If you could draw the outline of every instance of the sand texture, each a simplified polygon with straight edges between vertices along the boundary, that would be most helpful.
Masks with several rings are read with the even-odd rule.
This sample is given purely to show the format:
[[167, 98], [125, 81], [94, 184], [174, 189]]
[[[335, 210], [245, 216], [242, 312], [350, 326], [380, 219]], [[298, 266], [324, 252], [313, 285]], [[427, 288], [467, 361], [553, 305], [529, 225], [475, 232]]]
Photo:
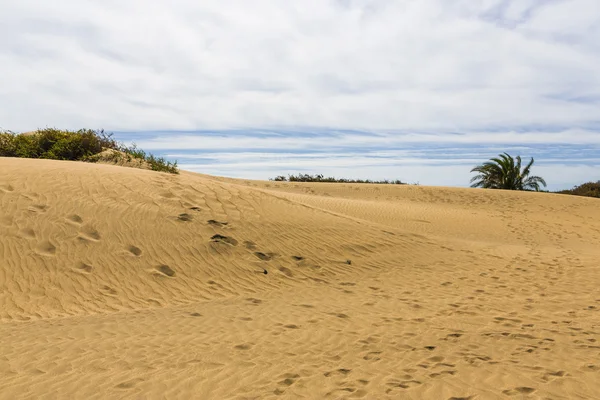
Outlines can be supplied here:
[[0, 158], [0, 399], [184, 398], [196, 399], [600, 399], [600, 200], [562, 195], [416, 186], [288, 183], [235, 180], [182, 172], [180, 176], [117, 166], [55, 161]]

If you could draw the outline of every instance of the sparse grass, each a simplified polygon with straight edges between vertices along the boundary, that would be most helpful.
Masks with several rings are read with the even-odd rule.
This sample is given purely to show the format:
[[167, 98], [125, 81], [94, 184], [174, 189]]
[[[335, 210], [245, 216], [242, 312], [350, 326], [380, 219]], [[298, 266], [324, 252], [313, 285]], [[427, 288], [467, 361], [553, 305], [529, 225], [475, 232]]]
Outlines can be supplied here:
[[556, 192], [562, 194], [567, 194], [581, 196], [600, 198], [600, 181], [596, 182], [589, 182], [576, 186], [572, 189]]
[[354, 183], [377, 184], [407, 184], [399, 180], [372, 180], [352, 179], [329, 177], [325, 177], [321, 174], [314, 175], [306, 174], [299, 174], [295, 175], [289, 175], [286, 177], [282, 175], [269, 179], [273, 181], [296, 182], [314, 182], [337, 183]]
[[10, 131], [0, 131], [0, 156], [8, 157], [36, 158], [93, 162], [111, 162], [117, 164], [171, 173], [178, 174], [177, 161], [171, 162], [161, 157], [159, 158], [140, 149], [136, 145], [126, 146], [112, 138], [112, 133], [106, 133], [102, 130], [81, 129], [77, 131], [61, 130], [52, 127], [25, 134], [17, 134]]

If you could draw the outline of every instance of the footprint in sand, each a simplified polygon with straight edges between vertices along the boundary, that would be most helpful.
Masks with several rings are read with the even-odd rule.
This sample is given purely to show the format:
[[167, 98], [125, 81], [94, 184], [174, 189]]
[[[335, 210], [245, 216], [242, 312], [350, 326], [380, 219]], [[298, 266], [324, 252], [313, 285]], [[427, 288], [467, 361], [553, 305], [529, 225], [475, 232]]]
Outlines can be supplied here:
[[49, 207], [46, 205], [40, 204], [36, 204], [29, 207], [28, 206], [28, 210], [31, 212], [38, 213], [43, 213], [47, 211]]
[[258, 258], [264, 261], [269, 261], [277, 254], [273, 253], [270, 253], [254, 252], [254, 255]]
[[503, 392], [502, 393], [510, 396], [517, 395], [530, 394], [536, 391], [536, 389], [535, 388], [527, 387], [515, 387], [517, 388], [503, 390]]
[[90, 226], [85, 226], [80, 230], [79, 235], [80, 240], [89, 241], [93, 241], [95, 242], [100, 240], [101, 236], [98, 231], [94, 228]]
[[213, 219], [209, 220], [206, 222], [210, 225], [218, 227], [222, 227], [228, 225], [228, 222], [223, 222], [217, 221]]
[[24, 228], [19, 231], [20, 236], [27, 239], [35, 239], [36, 235], [34, 230], [30, 228]]
[[156, 267], [155, 266], [154, 273], [159, 276], [172, 277], [176, 276], [176, 272], [171, 268], [167, 265], [162, 264]]
[[139, 248], [133, 245], [129, 245], [127, 248], [127, 251], [131, 254], [137, 257], [141, 256], [142, 252], [143, 251]]
[[171, 192], [164, 192], [159, 195], [165, 198], [172, 199], [176, 197], [176, 195]]
[[234, 246], [237, 246], [238, 242], [236, 239], [226, 236], [218, 234], [214, 234], [211, 238], [212, 241], [216, 243], [223, 243]]
[[103, 294], [110, 296], [116, 296], [118, 292], [114, 289], [109, 286], [105, 285], [101, 287], [101, 292], [102, 290]]
[[291, 278], [292, 276], [293, 278], [293, 274], [292, 272], [289, 268], [285, 267], [279, 267], [278, 270], [286, 276]]
[[186, 222], [190, 222], [194, 219], [193, 218], [190, 214], [184, 213], [180, 214], [179, 215], [177, 218], [179, 221]]
[[284, 379], [283, 380], [279, 382], [279, 385], [285, 386], [289, 386], [293, 385], [300, 376], [299, 374], [287, 373], [280, 376]]
[[399, 388], [404, 389], [408, 389], [408, 388], [420, 385], [422, 382], [413, 379], [411, 380], [399, 380], [393, 379], [387, 382], [386, 385], [390, 387], [390, 388], [386, 390], [388, 394], [395, 389]]
[[67, 222], [79, 226], [83, 224], [83, 219], [78, 215], [74, 214], [66, 217]]
[[246, 248], [250, 250], [254, 250], [256, 248], [256, 244], [254, 242], [250, 241], [244, 241], [244, 244]]
[[333, 371], [325, 372], [324, 375], [326, 377], [328, 377], [336, 375], [341, 375], [345, 376], [349, 374], [352, 370], [350, 369], [341, 368]]
[[12, 226], [13, 222], [13, 217], [9, 215], [5, 215], [5, 216], [0, 217], [0, 224], [4, 225], [5, 226]]
[[364, 360], [371, 361], [377, 361], [381, 359], [380, 355], [382, 354], [382, 351], [372, 351], [370, 352], [369, 352], [364, 356], [363, 357]]
[[12, 192], [14, 191], [14, 187], [9, 184], [0, 184], [0, 191], [7, 193]]
[[56, 252], [56, 247], [49, 241], [44, 241], [40, 243], [39, 243], [37, 247], [36, 248], [37, 253], [44, 256], [54, 256]]
[[92, 272], [94, 268], [91, 265], [81, 262], [79, 263], [78, 263], [74, 269], [78, 272], [88, 274]]
[[115, 386], [115, 388], [120, 389], [129, 389], [135, 387], [137, 383], [144, 381], [145, 380], [141, 378], [138, 378], [131, 380], [120, 383]]

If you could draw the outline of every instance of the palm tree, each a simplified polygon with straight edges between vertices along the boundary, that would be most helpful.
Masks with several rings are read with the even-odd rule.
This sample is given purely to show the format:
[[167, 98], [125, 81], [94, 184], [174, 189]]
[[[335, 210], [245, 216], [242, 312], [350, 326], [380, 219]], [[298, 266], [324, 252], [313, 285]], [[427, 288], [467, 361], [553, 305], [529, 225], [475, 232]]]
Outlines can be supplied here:
[[535, 161], [532, 157], [528, 164], [521, 170], [521, 157], [512, 158], [508, 153], [504, 153], [495, 158], [491, 158], [489, 161], [475, 167], [471, 171], [479, 174], [471, 178], [470, 182], [472, 183], [471, 187], [477, 187], [495, 189], [518, 190], [531, 190], [540, 191], [540, 184], [546, 187], [546, 183], [544, 179], [538, 176], [529, 176], [531, 167]]

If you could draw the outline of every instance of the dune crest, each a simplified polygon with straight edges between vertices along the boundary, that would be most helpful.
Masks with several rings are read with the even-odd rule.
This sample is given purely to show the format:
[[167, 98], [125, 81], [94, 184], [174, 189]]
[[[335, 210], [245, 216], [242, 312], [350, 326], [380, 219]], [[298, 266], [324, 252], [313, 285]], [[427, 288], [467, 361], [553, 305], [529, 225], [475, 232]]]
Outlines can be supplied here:
[[0, 398], [211, 398], [218, 399], [321, 398], [410, 399], [599, 398], [600, 392], [600, 266], [599, 200], [565, 195], [408, 186], [244, 181], [185, 172], [175, 175], [108, 165], [42, 160], [0, 158]]

